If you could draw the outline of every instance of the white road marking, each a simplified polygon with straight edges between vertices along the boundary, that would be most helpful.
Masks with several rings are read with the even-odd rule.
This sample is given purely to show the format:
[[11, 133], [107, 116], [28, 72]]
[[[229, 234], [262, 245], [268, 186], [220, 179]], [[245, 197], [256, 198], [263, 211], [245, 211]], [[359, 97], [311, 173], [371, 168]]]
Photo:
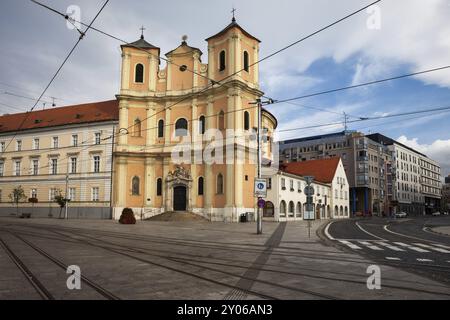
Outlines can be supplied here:
[[430, 245], [419, 243], [413, 243], [414, 245], [430, 249], [438, 252], [445, 253], [450, 253], [450, 251], [442, 248], [436, 247], [434, 247]]
[[370, 242], [364, 241], [358, 241], [358, 242], [367, 247], [373, 250], [385, 250], [383, 249], [378, 247], [369, 243]]
[[411, 245], [400, 242], [394, 242], [394, 243], [403, 247], [405, 247], [412, 250], [423, 253], [430, 252], [430, 251], [423, 249], [418, 247], [412, 246]]
[[367, 231], [363, 228], [360, 226], [358, 222], [356, 222], [356, 226], [361, 230], [367, 234], [371, 236], [380, 240], [381, 240], [385, 241], [386, 240], [373, 234]]
[[420, 262], [433, 262], [433, 260], [429, 259], [419, 258], [415, 259]]
[[340, 240], [338, 241], [344, 244], [353, 249], [362, 249], [362, 248], [348, 241], [344, 240]]
[[434, 243], [434, 245], [442, 248], [449, 249], [450, 249], [450, 247], [445, 245]]
[[417, 240], [429, 242], [434, 243], [436, 242], [425, 239], [411, 236], [410, 236], [396, 232], [392, 231], [387, 228], [389, 226], [387, 225], [383, 226], [384, 230], [390, 233], [404, 237], [405, 237]]
[[386, 242], [378, 241], [380, 242], [376, 242], [377, 244], [388, 248], [395, 251], [405, 251], [405, 250], [398, 247], [392, 245]]
[[325, 231], [325, 235], [331, 240], [335, 240], [335, 238], [330, 235], [329, 230], [328, 232], [330, 225], [335, 221], [331, 221], [326, 227], [324, 233]]
[[397, 257], [384, 257], [388, 260], [393, 260], [400, 261], [401, 259]]

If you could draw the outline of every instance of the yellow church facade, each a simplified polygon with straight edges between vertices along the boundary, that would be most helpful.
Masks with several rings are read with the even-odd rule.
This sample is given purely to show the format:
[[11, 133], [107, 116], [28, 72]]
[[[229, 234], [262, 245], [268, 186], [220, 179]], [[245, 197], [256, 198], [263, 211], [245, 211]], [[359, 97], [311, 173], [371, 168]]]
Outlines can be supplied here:
[[[208, 47], [208, 63], [202, 63], [200, 49], [189, 46], [185, 37], [179, 47], [165, 54], [166, 66], [160, 69], [160, 49], [144, 40], [143, 35], [138, 41], [122, 46], [121, 88], [117, 98], [119, 102], [119, 126], [114, 154], [113, 197], [113, 218], [118, 219], [124, 207], [132, 208], [138, 218], [147, 218], [164, 212], [181, 211], [196, 213], [212, 221], [238, 221], [241, 213], [256, 211], [256, 202], [253, 193], [254, 179], [257, 175], [255, 129], [258, 121], [258, 110], [253, 102], [264, 94], [259, 89], [258, 57], [260, 41], [244, 30], [233, 18], [232, 22], [222, 31], [206, 39]], [[265, 110], [261, 110], [262, 126], [268, 137], [262, 145], [264, 159], [272, 159], [272, 135], [277, 123], [275, 117]]]

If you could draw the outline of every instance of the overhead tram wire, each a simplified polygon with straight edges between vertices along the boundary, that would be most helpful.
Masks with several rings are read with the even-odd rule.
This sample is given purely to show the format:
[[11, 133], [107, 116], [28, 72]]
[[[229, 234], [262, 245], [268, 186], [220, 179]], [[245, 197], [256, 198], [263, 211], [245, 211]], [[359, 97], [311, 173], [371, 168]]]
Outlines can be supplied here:
[[[412, 120], [416, 119], [432, 117], [437, 115], [449, 113], [450, 111], [450, 109], [448, 110], [437, 111], [437, 112], [424, 115], [417, 115], [402, 119], [403, 121], [408, 120]], [[394, 121], [385, 122], [362, 127], [358, 127], [352, 130], [362, 130], [368, 128], [384, 126], [395, 123], [398, 123], [398, 120], [394, 120]]]
[[[28, 118], [29, 114], [35, 109], [39, 102], [42, 98], [61, 70], [78, 45], [84, 37], [91, 27], [94, 22], [110, 0], [106, 0], [105, 2], [90, 23], [84, 32], [82, 32], [77, 41], [63, 61], [62, 63], [53, 76], [36, 101], [32, 108], [26, 114], [23, 120], [15, 131], [13, 137], [9, 141], [4, 150], [6, 150], [11, 143], [17, 135], [20, 130]], [[4, 153], [2, 151], [0, 154]]]
[[16, 110], [23, 112], [25, 112], [27, 111], [19, 108], [21, 107], [17, 107], [1, 102], [0, 101], [0, 105], [6, 107]]
[[[309, 109], [325, 112], [342, 116], [343, 114], [342, 112], [334, 111], [328, 109], [320, 108], [319, 107], [303, 105], [292, 102], [287, 102], [285, 103], [304, 108]], [[354, 115], [346, 113], [346, 115], [353, 118], [358, 119], [365, 118], [363, 117]], [[275, 101], [277, 101], [276, 99]]]
[[381, 83], [400, 79], [419, 75], [442, 70], [449, 69], [450, 65], [445, 65], [447, 66], [438, 67], [421, 71], [392, 77], [371, 81], [355, 85], [347, 86], [318, 92], [300, 96], [280, 100], [276, 100], [271, 104], [276, 104], [285, 103], [306, 98], [327, 94], [362, 87]]
[[[347, 123], [354, 123], [358, 122], [375, 120], [386, 119], [395, 117], [399, 117], [409, 115], [422, 114], [430, 112], [442, 111], [446, 110], [450, 110], [450, 105], [445, 107], [439, 107], [431, 109], [425, 109], [408, 112], [402, 113], [393, 114], [389, 114], [384, 116], [368, 117], [362, 119], [352, 120], [347, 121]], [[331, 123], [327, 123], [315, 125], [301, 127], [289, 128], [287, 129], [277, 130], [277, 133], [294, 131], [307, 129], [311, 129], [324, 127], [338, 125], [342, 125], [342, 122], [333, 122]]]
[[[339, 19], [304, 37], [303, 37], [288, 45], [249, 65], [251, 67], [292, 47], [303, 41], [304, 41], [321, 32], [357, 14], [373, 5], [382, 1], [383, 0], [377, 0]], [[146, 120], [157, 115], [174, 106], [192, 97], [192, 96], [200, 94], [206, 91], [211, 87], [212, 87], [216, 84], [219, 84], [224, 81], [245, 70], [244, 68], [235, 72], [219, 81], [207, 78], [212, 82], [202, 90], [194, 93], [182, 99], [167, 107], [166, 107], [152, 115], [141, 120], [141, 121]], [[42, 4], [35, 0], [30, 0], [33, 2], [67, 19], [68, 19], [68, 16], [46, 5]], [[92, 30], [96, 31], [119, 41], [129, 44], [129, 43], [121, 39], [99, 29], [92, 27]], [[127, 130], [134, 126], [134, 124], [126, 128], [122, 128]], [[80, 21], [72, 20], [83, 25], [85, 24]], [[268, 97], [262, 96], [273, 101], [275, 101]], [[192, 69], [188, 71], [193, 72]], [[146, 51], [148, 54], [151, 54]]]
[[[37, 99], [35, 98], [23, 95], [22, 95], [8, 91], [4, 90], [6, 91], [0, 92], [3, 94], [12, 96], [29, 100], [36, 101]], [[56, 100], [63, 100], [63, 99], [52, 96], [53, 97], [47, 96], [44, 97], [50, 98]], [[54, 102], [52, 100], [52, 102], [41, 99], [41, 102], [50, 103]], [[16, 88], [22, 91], [25, 91], [17, 87]], [[0, 85], [1, 86], [2, 86], [1, 82]]]

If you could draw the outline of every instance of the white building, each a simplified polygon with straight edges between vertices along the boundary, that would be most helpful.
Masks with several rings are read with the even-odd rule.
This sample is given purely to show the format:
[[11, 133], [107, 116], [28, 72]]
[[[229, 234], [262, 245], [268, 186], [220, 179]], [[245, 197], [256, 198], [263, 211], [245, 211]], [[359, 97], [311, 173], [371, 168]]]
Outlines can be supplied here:
[[[19, 185], [24, 192], [19, 204], [19, 213], [31, 213], [35, 216], [48, 217], [58, 217], [61, 209], [55, 201], [55, 196], [59, 194], [71, 199], [68, 213], [70, 218], [111, 218], [111, 182], [112, 136], [118, 121], [118, 104], [116, 100], [47, 109], [25, 113], [12, 114], [0, 116], [0, 215], [7, 216], [16, 213], [16, 207], [10, 197], [14, 189], [19, 190]], [[35, 198], [39, 201], [32, 206], [28, 198]]]
[[313, 202], [316, 219], [328, 219], [349, 218], [349, 186], [342, 162], [340, 158], [334, 158], [290, 163], [283, 166], [277, 173], [270, 176], [264, 176], [268, 181], [268, 189], [266, 201], [266, 205], [263, 211], [263, 216], [264, 220], [280, 221], [289, 221], [302, 220], [306, 205], [306, 197], [304, 190], [306, 183], [304, 176], [315, 176], [312, 185], [315, 191], [313, 198]]

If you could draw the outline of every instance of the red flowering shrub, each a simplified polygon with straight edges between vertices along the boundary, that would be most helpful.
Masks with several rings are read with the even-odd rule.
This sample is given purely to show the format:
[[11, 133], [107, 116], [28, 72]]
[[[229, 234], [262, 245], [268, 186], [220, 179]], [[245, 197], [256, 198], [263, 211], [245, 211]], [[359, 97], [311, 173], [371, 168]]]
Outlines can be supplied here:
[[124, 208], [122, 212], [121, 216], [119, 220], [119, 223], [124, 224], [135, 224], [136, 222], [136, 220], [133, 212], [132, 209], [128, 208]]

